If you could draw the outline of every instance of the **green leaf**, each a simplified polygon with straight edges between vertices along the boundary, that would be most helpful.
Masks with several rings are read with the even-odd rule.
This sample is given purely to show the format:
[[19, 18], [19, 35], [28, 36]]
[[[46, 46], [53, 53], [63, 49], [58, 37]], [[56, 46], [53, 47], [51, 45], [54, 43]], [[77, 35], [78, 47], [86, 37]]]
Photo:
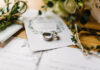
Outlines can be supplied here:
[[9, 3], [9, 0], [4, 0], [5, 3]]
[[78, 23], [77, 25], [78, 33], [82, 30], [82, 29]]
[[89, 52], [90, 50], [91, 49], [87, 47], [89, 46], [83, 45], [84, 49], [88, 50]]
[[47, 7], [43, 5], [43, 6], [40, 7], [42, 8], [47, 8]]
[[40, 9], [38, 12], [39, 15], [42, 15], [42, 11]]
[[84, 10], [82, 13], [82, 15], [80, 19], [80, 21], [84, 26], [90, 19], [90, 13], [91, 15], [90, 10]]
[[[4, 30], [6, 28], [10, 25], [13, 24], [14, 20], [18, 20], [18, 19], [20, 15], [16, 15], [14, 14], [19, 13], [21, 7], [23, 9], [22, 7], [24, 6], [19, 7], [19, 3], [20, 5], [19, 1], [17, 4], [16, 2], [13, 8], [10, 13], [6, 16], [5, 17], [4, 19], [0, 20], [0, 31]], [[4, 8], [0, 8], [0, 12], [3, 13], [1, 15], [9, 12], [9, 4], [10, 4], [9, 0], [4, 0], [4, 2], [5, 2], [7, 7], [3, 9]], [[4, 12], [4, 9], [8, 10], [6, 11], [8, 12]]]
[[14, 0], [14, 2], [17, 2], [19, 0]]
[[4, 0], [5, 4], [7, 1], [8, 0]]
[[74, 24], [72, 23], [70, 23], [69, 28], [72, 29], [74, 28]]
[[96, 35], [97, 40], [100, 41], [100, 36], [98, 36]]
[[52, 1], [48, 1], [47, 6], [51, 8], [54, 6], [53, 2]]
[[21, 11], [25, 8], [25, 4], [23, 4], [21, 8], [20, 6], [20, 11]]
[[78, 4], [81, 8], [82, 7], [84, 6], [83, 2], [79, 2]]
[[100, 49], [100, 45], [98, 45], [97, 44], [96, 49]]
[[94, 48], [93, 44], [90, 49], [94, 49]]
[[71, 40], [75, 43], [77, 43], [77, 41], [74, 35], [73, 34]]
[[3, 9], [4, 8], [0, 8], [0, 11], [3, 15], [5, 13]]

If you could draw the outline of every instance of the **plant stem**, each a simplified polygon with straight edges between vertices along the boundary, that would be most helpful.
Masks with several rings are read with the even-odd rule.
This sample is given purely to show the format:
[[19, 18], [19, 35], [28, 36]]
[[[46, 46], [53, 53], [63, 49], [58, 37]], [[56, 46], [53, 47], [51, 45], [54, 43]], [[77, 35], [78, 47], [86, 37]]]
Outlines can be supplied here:
[[79, 37], [78, 34], [77, 24], [75, 24], [75, 31], [76, 29], [75, 37], [77, 41], [77, 44], [81, 49], [84, 54], [85, 51], [85, 55], [88, 55], [89, 53], [89, 51], [85, 49], [84, 49], [83, 45], [82, 45]]

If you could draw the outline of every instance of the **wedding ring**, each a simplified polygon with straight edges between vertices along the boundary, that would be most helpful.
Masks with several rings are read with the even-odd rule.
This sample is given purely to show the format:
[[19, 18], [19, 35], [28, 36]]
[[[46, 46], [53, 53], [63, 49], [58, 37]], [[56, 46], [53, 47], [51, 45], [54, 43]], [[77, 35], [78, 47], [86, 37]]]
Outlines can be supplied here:
[[59, 37], [57, 32], [53, 31], [51, 32], [45, 32], [42, 34], [44, 39], [44, 40], [48, 41], [59, 40], [60, 40], [60, 37]]
[[60, 40], [60, 37], [59, 37], [57, 32], [53, 31], [52, 30], [54, 40]]
[[60, 40], [60, 38], [61, 37], [57, 36], [56, 35], [55, 40]]
[[46, 41], [52, 41], [53, 40], [53, 36], [52, 33], [46, 32], [42, 34], [44, 35], [43, 36]]

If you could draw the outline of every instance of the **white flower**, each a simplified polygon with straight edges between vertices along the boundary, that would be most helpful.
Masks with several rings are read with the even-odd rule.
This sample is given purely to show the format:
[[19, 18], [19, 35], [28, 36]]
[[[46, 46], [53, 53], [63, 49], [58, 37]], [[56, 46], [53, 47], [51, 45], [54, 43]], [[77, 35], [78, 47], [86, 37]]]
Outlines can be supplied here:
[[48, 2], [52, 2], [53, 7], [52, 5], [52, 7], [48, 7], [48, 10], [51, 10], [56, 13], [60, 15], [61, 16], [66, 17], [70, 14], [74, 14], [76, 11], [77, 5], [75, 1], [76, 0], [43, 0], [45, 4], [48, 4]]

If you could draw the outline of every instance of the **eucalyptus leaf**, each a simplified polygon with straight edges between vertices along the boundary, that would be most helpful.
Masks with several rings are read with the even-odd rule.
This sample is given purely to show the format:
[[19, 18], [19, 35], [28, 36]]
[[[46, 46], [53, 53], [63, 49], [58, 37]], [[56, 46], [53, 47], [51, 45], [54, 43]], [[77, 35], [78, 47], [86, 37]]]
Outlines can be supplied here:
[[90, 51], [90, 48], [87, 47], [89, 46], [83, 45], [83, 48], [89, 51]]
[[51, 8], [54, 6], [53, 2], [52, 1], [48, 1], [47, 6]]
[[14, 0], [14, 2], [17, 2], [19, 0]]
[[43, 5], [43, 6], [40, 7], [42, 8], [47, 8], [47, 7]]
[[94, 48], [93, 44], [90, 49], [94, 49]]
[[[13, 6], [12, 8], [11, 11], [9, 11], [10, 9], [9, 8], [10, 3], [9, 0], [4, 0], [5, 1], [7, 7], [6, 7], [7, 12], [5, 11], [5, 8], [3, 9], [3, 8], [0, 8], [1, 16], [0, 16], [0, 31], [4, 30], [5, 28], [7, 28], [8, 26], [14, 23], [14, 21], [18, 20], [19, 16], [26, 11], [27, 8], [27, 5], [26, 2], [23, 1], [17, 1]], [[25, 7], [25, 9], [24, 12], [21, 12], [21, 10], [23, 10], [24, 8]], [[20, 5], [20, 3], [23, 3], [23, 6], [19, 6]], [[18, 9], [21, 9], [21, 10]], [[25, 6], [26, 6], [26, 7]], [[6, 16], [5, 15], [6, 15]]]
[[98, 45], [97, 44], [96, 49], [100, 49], [100, 45]]
[[73, 34], [71, 40], [75, 43], [77, 43], [77, 41], [74, 35]]
[[38, 15], [42, 15], [42, 11], [40, 9], [38, 12]]
[[78, 23], [77, 25], [78, 33], [82, 30], [82, 29]]
[[4, 0], [5, 3], [7, 3], [7, 0]]

